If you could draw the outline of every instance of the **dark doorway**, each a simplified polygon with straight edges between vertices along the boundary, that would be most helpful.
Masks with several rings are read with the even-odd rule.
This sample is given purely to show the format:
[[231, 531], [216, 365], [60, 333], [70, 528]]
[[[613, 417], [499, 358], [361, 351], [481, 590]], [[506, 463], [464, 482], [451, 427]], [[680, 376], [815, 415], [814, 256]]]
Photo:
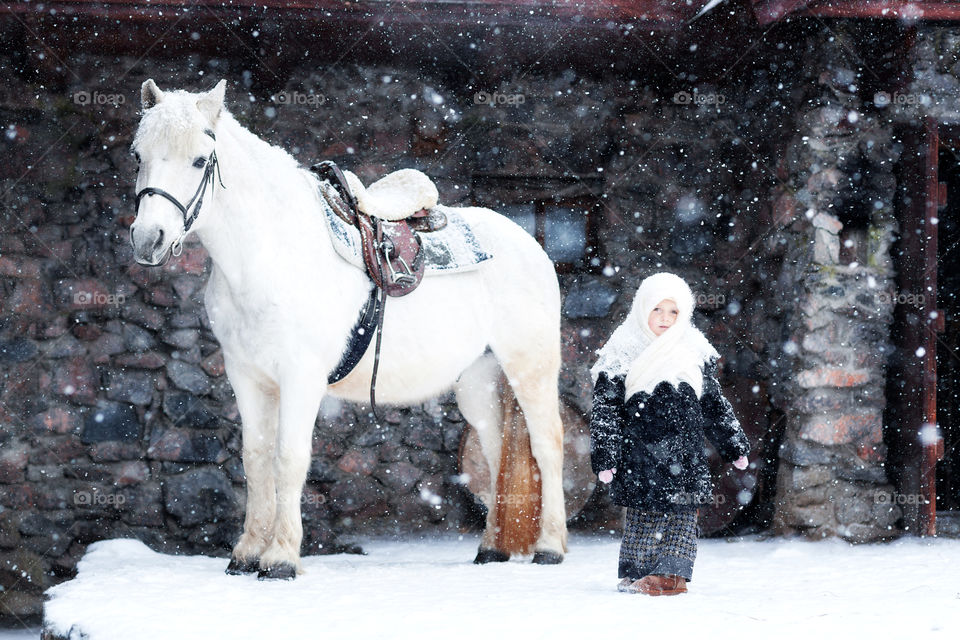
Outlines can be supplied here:
[[942, 332], [938, 335], [937, 352], [937, 417], [944, 444], [944, 457], [937, 463], [936, 478], [936, 505], [938, 520], [960, 516], [960, 137], [944, 132], [940, 139], [939, 180], [946, 195], [945, 206], [939, 211], [938, 281], [937, 302], [938, 314], [942, 316]]
[[950, 150], [941, 148], [941, 139], [950, 140], [935, 122], [928, 120], [919, 126], [906, 127], [897, 133], [904, 149], [898, 169], [898, 185], [895, 209], [900, 228], [892, 253], [896, 275], [891, 336], [894, 348], [888, 360], [886, 393], [887, 407], [884, 416], [884, 441], [888, 448], [887, 475], [896, 488], [895, 502], [903, 510], [900, 524], [906, 532], [916, 535], [936, 535], [937, 461], [943, 441], [938, 435], [935, 426], [938, 421], [938, 351], [942, 336], [943, 314], [938, 308], [938, 276], [949, 271], [949, 261], [940, 263], [941, 205], [944, 194], [940, 183], [939, 170], [941, 154]]

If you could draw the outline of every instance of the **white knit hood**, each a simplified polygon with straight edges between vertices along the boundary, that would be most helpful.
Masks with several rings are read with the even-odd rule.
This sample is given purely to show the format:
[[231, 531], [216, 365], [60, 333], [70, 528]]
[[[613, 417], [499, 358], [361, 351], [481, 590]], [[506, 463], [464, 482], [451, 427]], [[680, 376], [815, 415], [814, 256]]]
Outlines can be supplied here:
[[[683, 382], [690, 384], [699, 399], [702, 393], [703, 365], [711, 359], [718, 358], [719, 354], [706, 338], [691, 322], [695, 301], [689, 286], [679, 277], [672, 273], [662, 272], [646, 278], [640, 285], [627, 318], [614, 332], [599, 353], [598, 361], [591, 370], [595, 383], [601, 371], [612, 377], [626, 375], [625, 400], [642, 390], [651, 394], [660, 382], [666, 381], [677, 387]], [[652, 310], [663, 300], [671, 300], [679, 307], [676, 323], [657, 337], [649, 327], [648, 322]]]

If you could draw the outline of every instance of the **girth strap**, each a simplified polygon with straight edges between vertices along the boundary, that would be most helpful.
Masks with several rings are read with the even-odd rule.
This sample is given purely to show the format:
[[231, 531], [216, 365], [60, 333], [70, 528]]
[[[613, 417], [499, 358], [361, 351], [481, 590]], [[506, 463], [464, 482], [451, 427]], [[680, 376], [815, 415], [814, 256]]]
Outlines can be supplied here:
[[328, 384], [333, 384], [343, 379], [353, 370], [365, 353], [380, 323], [379, 319], [382, 315], [382, 306], [378, 288], [374, 286], [371, 290], [370, 294], [359, 318], [351, 331], [347, 348], [335, 370], [328, 375]]

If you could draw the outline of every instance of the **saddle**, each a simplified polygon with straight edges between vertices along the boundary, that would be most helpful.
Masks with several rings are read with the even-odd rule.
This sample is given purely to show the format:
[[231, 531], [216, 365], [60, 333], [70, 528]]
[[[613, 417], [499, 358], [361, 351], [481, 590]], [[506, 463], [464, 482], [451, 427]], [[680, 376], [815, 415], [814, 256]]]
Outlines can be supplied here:
[[408, 295], [418, 287], [424, 275], [424, 258], [421, 234], [440, 230], [447, 225], [446, 215], [434, 209], [438, 201], [438, 191], [428, 176], [416, 170], [404, 169], [391, 173], [367, 187], [350, 171], [342, 171], [333, 161], [324, 161], [312, 166], [311, 170], [320, 178], [320, 192], [337, 216], [358, 229], [360, 233], [366, 272], [377, 288], [388, 296], [397, 297]]
[[364, 355], [374, 334], [376, 338], [370, 393], [372, 412], [377, 416], [375, 390], [379, 365], [384, 313], [387, 297], [402, 297], [414, 291], [422, 280], [425, 268], [424, 252], [420, 234], [441, 230], [448, 222], [443, 212], [433, 210], [438, 201], [438, 191], [428, 176], [418, 171], [407, 169], [392, 173], [366, 188], [354, 174], [342, 171], [333, 161], [324, 161], [312, 166], [311, 170], [320, 178], [319, 187], [321, 194], [338, 217], [359, 230], [365, 269], [374, 285], [348, 340], [347, 347], [337, 367], [328, 376], [328, 384], [334, 384], [350, 373]]

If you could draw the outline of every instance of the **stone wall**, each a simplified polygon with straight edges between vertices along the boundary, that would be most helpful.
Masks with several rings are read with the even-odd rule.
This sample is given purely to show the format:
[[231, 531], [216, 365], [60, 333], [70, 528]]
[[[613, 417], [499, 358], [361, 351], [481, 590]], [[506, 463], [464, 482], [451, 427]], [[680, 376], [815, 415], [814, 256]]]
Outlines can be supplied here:
[[892, 490], [885, 471], [886, 449], [883, 443], [883, 413], [885, 405], [886, 363], [892, 348], [889, 334], [896, 294], [889, 249], [898, 228], [892, 212], [896, 182], [893, 172], [900, 151], [893, 138], [891, 121], [859, 98], [863, 71], [852, 64], [832, 33], [825, 32], [809, 42], [805, 106], [782, 168], [787, 178], [775, 196], [777, 218], [782, 221], [786, 250], [778, 290], [781, 299], [798, 301], [787, 311], [780, 350], [777, 403], [785, 412], [786, 429], [780, 453], [775, 531], [800, 531], [812, 537], [839, 536], [852, 541], [866, 541], [898, 535], [894, 525], [900, 513], [889, 497]]

